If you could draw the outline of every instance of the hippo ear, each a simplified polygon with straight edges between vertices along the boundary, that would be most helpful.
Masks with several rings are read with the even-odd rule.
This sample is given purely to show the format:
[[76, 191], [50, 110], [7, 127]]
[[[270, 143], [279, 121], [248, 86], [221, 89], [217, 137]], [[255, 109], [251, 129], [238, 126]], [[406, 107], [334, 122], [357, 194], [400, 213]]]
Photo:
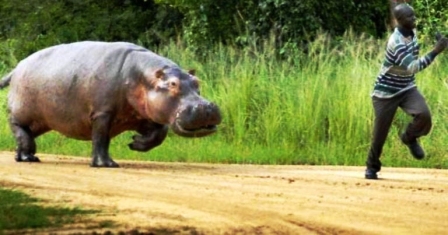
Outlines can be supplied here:
[[162, 70], [164, 69], [158, 69], [154, 74], [156, 79], [163, 79], [165, 75], [164, 71]]
[[194, 70], [196, 69], [190, 69], [189, 71], [188, 69], [188, 74], [191, 74], [189, 75], [195, 76], [196, 71]]

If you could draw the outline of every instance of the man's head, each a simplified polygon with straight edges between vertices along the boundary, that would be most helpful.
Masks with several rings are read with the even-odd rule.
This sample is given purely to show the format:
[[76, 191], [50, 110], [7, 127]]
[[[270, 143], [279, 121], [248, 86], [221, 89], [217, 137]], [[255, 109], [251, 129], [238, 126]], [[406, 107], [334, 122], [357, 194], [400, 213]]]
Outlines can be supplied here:
[[415, 15], [414, 10], [411, 6], [405, 3], [403, 3], [396, 6], [393, 11], [393, 14], [399, 26], [410, 30], [414, 29], [416, 26], [416, 19]]

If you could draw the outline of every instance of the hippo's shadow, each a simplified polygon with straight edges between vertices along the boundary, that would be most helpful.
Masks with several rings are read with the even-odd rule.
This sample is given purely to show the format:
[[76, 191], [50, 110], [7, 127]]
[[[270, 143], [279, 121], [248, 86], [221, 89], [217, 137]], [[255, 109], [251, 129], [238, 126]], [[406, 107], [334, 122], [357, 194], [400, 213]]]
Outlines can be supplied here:
[[190, 163], [170, 162], [169, 163], [165, 162], [161, 163], [162, 162], [132, 162], [126, 161], [121, 163], [119, 162], [121, 168], [126, 169], [134, 169], [168, 171], [199, 171], [197, 170], [204, 171], [209, 171], [214, 170], [218, 167], [212, 166], [208, 166], [201, 164]]
[[[218, 167], [212, 165], [208, 165], [197, 163], [168, 162], [137, 161], [123, 160], [116, 160], [120, 167], [115, 169], [145, 170], [171, 171], [212, 171], [217, 169]], [[63, 165], [72, 165], [90, 167], [91, 158], [87, 157], [57, 157], [47, 158], [43, 156], [39, 158], [42, 160], [41, 163], [33, 163], [36, 164], [40, 164]], [[92, 167], [92, 169], [100, 169], [96, 168]]]

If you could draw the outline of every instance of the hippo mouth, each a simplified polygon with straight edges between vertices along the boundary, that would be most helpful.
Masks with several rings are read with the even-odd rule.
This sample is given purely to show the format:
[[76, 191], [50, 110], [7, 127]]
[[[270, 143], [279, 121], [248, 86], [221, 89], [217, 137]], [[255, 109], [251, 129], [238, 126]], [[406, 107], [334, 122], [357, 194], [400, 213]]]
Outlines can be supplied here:
[[215, 133], [217, 130], [217, 125], [205, 125], [192, 128], [193, 127], [183, 127], [182, 123], [179, 119], [175, 119], [177, 120], [173, 123], [171, 127], [174, 132], [178, 135], [185, 137], [201, 137], [209, 135]]
[[184, 137], [201, 137], [209, 135], [215, 133], [217, 130], [217, 125], [221, 123], [221, 115], [219, 109], [215, 104], [211, 103], [200, 103], [193, 105], [189, 105], [181, 109], [177, 112], [176, 117], [174, 121], [171, 125], [173, 131], [177, 134]]

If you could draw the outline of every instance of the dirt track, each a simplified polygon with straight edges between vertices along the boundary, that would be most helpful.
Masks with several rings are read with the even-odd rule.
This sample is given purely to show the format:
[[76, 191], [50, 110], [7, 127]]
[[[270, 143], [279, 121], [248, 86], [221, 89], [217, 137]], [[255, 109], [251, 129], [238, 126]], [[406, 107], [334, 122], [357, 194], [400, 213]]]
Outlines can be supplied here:
[[[122, 168], [106, 169], [89, 168], [89, 158], [43, 155], [39, 155], [43, 163], [16, 163], [11, 152], [0, 152], [0, 186], [18, 189], [43, 199], [51, 205], [78, 206], [88, 209], [101, 209], [100, 213], [86, 218], [83, 222], [56, 232], [61, 233], [119, 231], [130, 231], [135, 229], [142, 233], [167, 234], [448, 234], [448, 170], [384, 168], [378, 181], [363, 180], [363, 167], [289, 166], [220, 165], [200, 164], [140, 162], [118, 161]], [[108, 220], [114, 221], [114, 228], [98, 229], [98, 224]]]

